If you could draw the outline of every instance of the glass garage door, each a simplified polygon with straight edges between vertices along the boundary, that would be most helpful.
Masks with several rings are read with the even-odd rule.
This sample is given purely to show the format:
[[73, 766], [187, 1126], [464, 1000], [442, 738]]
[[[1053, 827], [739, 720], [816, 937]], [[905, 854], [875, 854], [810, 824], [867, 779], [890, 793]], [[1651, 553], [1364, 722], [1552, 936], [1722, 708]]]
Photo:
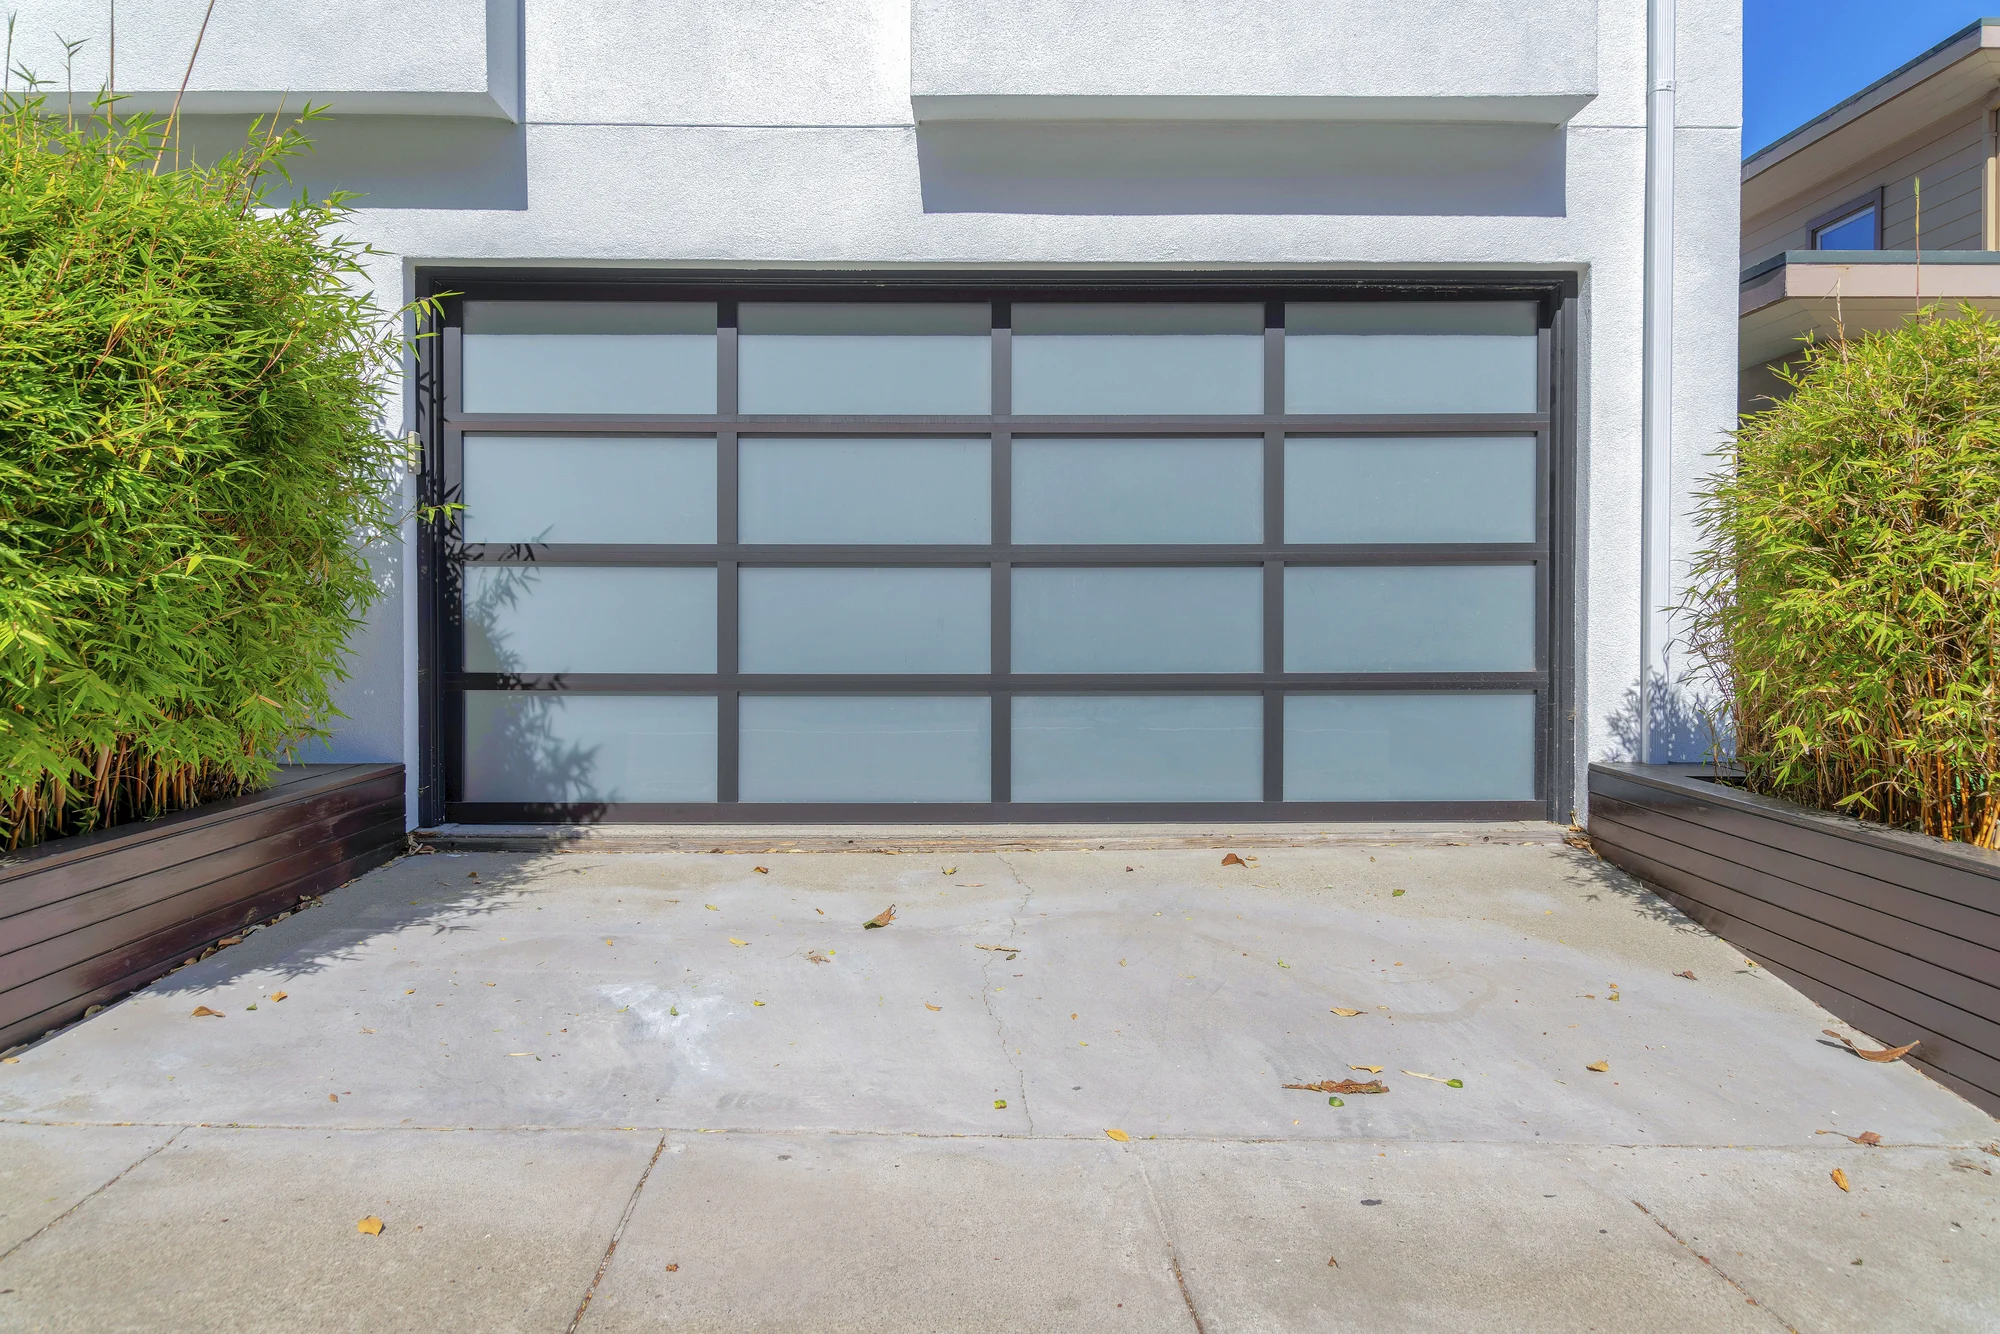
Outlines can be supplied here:
[[455, 300], [442, 349], [441, 495], [460, 504], [442, 562], [436, 740], [448, 819], [909, 819], [1522, 817], [1544, 814], [1550, 577], [1547, 331], [1538, 302], [1502, 299], [1029, 299], [708, 300], [508, 298]]

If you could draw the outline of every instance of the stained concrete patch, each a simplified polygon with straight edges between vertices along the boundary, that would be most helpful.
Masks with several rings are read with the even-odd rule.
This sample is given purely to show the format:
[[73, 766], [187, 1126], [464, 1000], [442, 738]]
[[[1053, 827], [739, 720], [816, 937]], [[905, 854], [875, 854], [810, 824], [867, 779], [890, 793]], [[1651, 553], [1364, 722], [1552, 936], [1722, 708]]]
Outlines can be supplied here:
[[[146, 1127], [74, 1127], [0, 1124], [0, 1255], [4, 1255], [164, 1145], [174, 1135], [174, 1128]], [[4, 1322], [7, 1306], [0, 1302], [0, 1322]]]
[[[601, 1260], [608, 1238], [659, 1138], [640, 1134], [245, 1130], [194, 1128], [128, 1173], [119, 1183], [0, 1263], [0, 1286], [16, 1289], [0, 1308], [0, 1322], [14, 1328], [110, 1334], [114, 1331], [412, 1331], [548, 1331], [565, 1329]], [[381, 1236], [361, 1235], [356, 1221], [371, 1214], [385, 1220]]]
[[1063, 1331], [1193, 1330], [1138, 1164], [1107, 1139], [1085, 1142], [925, 1139], [906, 1137], [677, 1136], [653, 1174], [582, 1326], [584, 1331], [904, 1331], [924, 1329]]
[[1692, 1334], [1770, 1334], [1778, 1326], [1624, 1200], [1594, 1183], [1559, 1149], [1512, 1145], [1302, 1144], [1209, 1144], [1158, 1142], [1133, 1145], [1149, 1165], [1190, 1291], [1209, 1333], [1336, 1328], [1394, 1331], [1534, 1330], [1547, 1332], [1634, 1329]]

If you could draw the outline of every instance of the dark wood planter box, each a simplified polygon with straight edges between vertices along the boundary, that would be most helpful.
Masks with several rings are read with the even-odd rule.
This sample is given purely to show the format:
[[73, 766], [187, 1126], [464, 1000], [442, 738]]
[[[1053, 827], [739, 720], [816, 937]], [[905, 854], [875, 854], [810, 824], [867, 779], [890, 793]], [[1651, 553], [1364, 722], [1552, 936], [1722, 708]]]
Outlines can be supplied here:
[[404, 770], [401, 765], [287, 765], [258, 793], [0, 856], [0, 1049], [28, 1041], [81, 1016], [85, 1009], [145, 985], [223, 936], [391, 860], [406, 847]]
[[1847, 1022], [1889, 1044], [1922, 1043], [1909, 1059], [1989, 1112], [2000, 1113], [2000, 854], [1816, 811], [1716, 782], [1706, 767], [1594, 764], [1590, 773], [1589, 835], [1601, 856], [1648, 883], [1681, 910]]

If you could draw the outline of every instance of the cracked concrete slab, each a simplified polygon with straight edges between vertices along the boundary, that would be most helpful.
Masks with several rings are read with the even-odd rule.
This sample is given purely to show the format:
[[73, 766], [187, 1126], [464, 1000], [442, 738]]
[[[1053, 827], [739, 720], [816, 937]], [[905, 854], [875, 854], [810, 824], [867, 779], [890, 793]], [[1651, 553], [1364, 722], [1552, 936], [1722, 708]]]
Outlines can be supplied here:
[[[249, 1328], [253, 1310], [284, 1309], [291, 1328], [566, 1328], [588, 1293], [587, 1321], [708, 1328], [747, 1311], [770, 1327], [1099, 1328], [1094, 1293], [1169, 1328], [1191, 1298], [1207, 1330], [1326, 1327], [1329, 1275], [1304, 1263], [1325, 1231], [1352, 1236], [1358, 1263], [1333, 1270], [1375, 1327], [1631, 1325], [1737, 1328], [1757, 1293], [1814, 1329], [1923, 1329], [1988, 1314], [1965, 1293], [2000, 1289], [2000, 1251], [1987, 1242], [1934, 1257], [1951, 1275], [1916, 1298], [1876, 1275], [1916, 1275], [1950, 1222], [1972, 1228], [2000, 1124], [1908, 1066], [1865, 1063], [1820, 1033], [1831, 1017], [1601, 861], [1560, 845], [1247, 848], [1238, 867], [1213, 848], [857, 853], [437, 854], [405, 858], [0, 1065], [0, 1120], [27, 1134], [119, 1137], [30, 1159], [4, 1201], [86, 1195], [166, 1132], [194, 1126], [0, 1264], [0, 1306], [92, 1328]], [[431, 1201], [445, 1239], [383, 1268], [352, 1247], [354, 1182]], [[293, 1271], [254, 1308], [231, 1275], [268, 1252], [229, 1243], [220, 1208], [267, 1220]], [[1874, 1176], [1844, 1197], [1824, 1179], [1825, 1129], [1873, 1130], [1917, 1156], [1836, 1158]], [[1392, 1090], [1339, 1106], [1282, 1084], [1374, 1075]], [[490, 1274], [496, 1296], [460, 1312], [430, 1295]], [[1345, 1203], [1373, 1173], [1420, 1210]], [[1876, 1224], [1877, 1193], [1885, 1217], [1923, 1195], [1952, 1216]], [[1864, 1239], [1863, 1266], [1828, 1279], [1824, 1257]], [[634, 1195], [663, 1133], [679, 1148]], [[1758, 1241], [1759, 1218], [1784, 1218], [1792, 1243]], [[661, 1287], [675, 1251], [700, 1282]], [[1745, 1254], [1702, 1261], [1711, 1235]], [[629, 1200], [630, 1223], [591, 1291]], [[120, 1257], [93, 1267], [81, 1238]], [[893, 926], [860, 925], [894, 902]]]
[[654, 1172], [581, 1328], [587, 1334], [633, 1331], [903, 1331], [920, 1329], [1193, 1331], [1137, 1162], [1101, 1136], [1095, 1142], [736, 1134], [676, 1136]]
[[109, 1184], [172, 1138], [178, 1128], [95, 1126], [88, 1127], [0, 1124], [0, 1258], [10, 1253], [30, 1237]]
[[[581, 1132], [302, 1131], [193, 1128], [131, 1171], [114, 1186], [0, 1264], [0, 1327], [86, 1334], [138, 1331], [477, 1331], [501, 1334], [566, 1329], [596, 1268], [634, 1181], [658, 1143], [658, 1135]], [[355, 1223], [368, 1215], [384, 1220], [380, 1236], [360, 1234]]]

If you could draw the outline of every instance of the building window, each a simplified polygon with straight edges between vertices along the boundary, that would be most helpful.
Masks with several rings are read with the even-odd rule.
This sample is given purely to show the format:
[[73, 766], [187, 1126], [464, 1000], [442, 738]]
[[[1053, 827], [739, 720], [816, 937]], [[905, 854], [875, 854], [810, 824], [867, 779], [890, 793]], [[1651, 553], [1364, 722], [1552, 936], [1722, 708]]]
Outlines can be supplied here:
[[1546, 799], [1553, 624], [1550, 307], [1514, 292], [1382, 293], [1371, 300], [1277, 291], [1142, 294], [1045, 290], [828, 301], [825, 289], [735, 301], [727, 291], [602, 290], [555, 300], [501, 281], [449, 304], [436, 485], [460, 510], [440, 553], [436, 746], [450, 819], [956, 818], [1155, 818], [1413, 813], [1530, 816]]
[[1813, 248], [1817, 250], [1879, 250], [1879, 202], [1872, 200], [1845, 212], [1812, 229]]

